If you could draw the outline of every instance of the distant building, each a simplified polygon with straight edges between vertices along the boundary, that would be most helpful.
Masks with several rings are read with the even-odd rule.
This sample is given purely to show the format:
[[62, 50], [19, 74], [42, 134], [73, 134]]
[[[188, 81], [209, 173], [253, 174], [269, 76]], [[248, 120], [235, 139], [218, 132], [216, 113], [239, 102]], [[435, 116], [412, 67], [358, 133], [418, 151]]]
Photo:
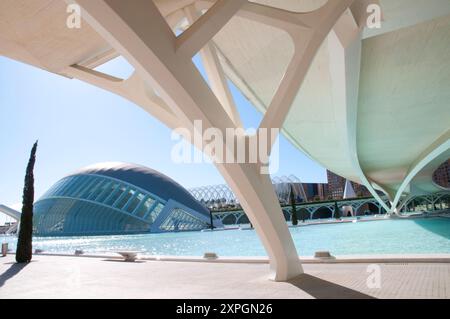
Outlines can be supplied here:
[[[372, 197], [372, 195], [369, 191], [365, 186], [358, 183], [352, 182], [351, 183], [352, 185], [357, 197]], [[381, 192], [378, 193], [381, 195]]]
[[306, 202], [316, 201], [320, 200], [321, 201], [325, 200], [328, 198], [329, 190], [328, 184], [324, 183], [303, 183], [303, 187], [306, 195]]
[[345, 186], [346, 179], [328, 170], [327, 169], [328, 189], [329, 195], [331, 199], [342, 199], [344, 194]]
[[[346, 198], [369, 197], [373, 197], [366, 187], [360, 184], [350, 181], [332, 172], [327, 170], [328, 183], [309, 183], [303, 182], [293, 175], [272, 178], [273, 187], [280, 203], [282, 206], [289, 205], [291, 188], [293, 189], [295, 198], [297, 203], [303, 203], [320, 201], [339, 200], [344, 199], [346, 184], [351, 185], [347, 189], [353, 190], [347, 193]], [[205, 186], [194, 188], [189, 190], [193, 196], [211, 210], [216, 212], [237, 209], [242, 209], [238, 200], [228, 185], [220, 185]]]
[[445, 162], [437, 169], [433, 175], [433, 181], [440, 186], [447, 188], [450, 188], [450, 159]]
[[[292, 175], [272, 178], [273, 187], [281, 205], [289, 205], [291, 187], [294, 192], [294, 196], [297, 203], [303, 203], [319, 201], [324, 201], [338, 199], [343, 199], [346, 183], [346, 179], [327, 170], [328, 183], [310, 183], [302, 182], [296, 177]], [[213, 211], [220, 211], [234, 209], [242, 209], [238, 200], [230, 188], [226, 185], [213, 185], [194, 188], [189, 190], [194, 197]], [[353, 191], [351, 197], [370, 197], [371, 195], [365, 187], [357, 183], [349, 182]]]
[[[333, 199], [344, 199], [344, 194], [346, 182], [346, 179], [328, 170], [327, 169], [328, 187], [329, 196]], [[350, 181], [352, 187], [357, 198], [358, 197], [368, 197], [372, 196], [368, 190], [364, 185]]]

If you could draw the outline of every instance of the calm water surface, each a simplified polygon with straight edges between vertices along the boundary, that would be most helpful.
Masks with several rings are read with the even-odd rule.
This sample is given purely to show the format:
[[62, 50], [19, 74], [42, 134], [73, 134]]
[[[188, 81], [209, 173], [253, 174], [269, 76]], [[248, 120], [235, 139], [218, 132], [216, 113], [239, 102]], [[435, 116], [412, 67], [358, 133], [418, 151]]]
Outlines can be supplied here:
[[[336, 255], [373, 254], [397, 254], [450, 253], [450, 219], [438, 218], [413, 220], [391, 220], [325, 225], [316, 225], [304, 227], [292, 228], [290, 230], [299, 254], [303, 256], [310, 256], [319, 250], [327, 250]], [[228, 231], [171, 233], [155, 234], [76, 237], [36, 237], [33, 241], [33, 249], [42, 249], [47, 252], [57, 252], [72, 253], [77, 249], [81, 249], [88, 253], [98, 253], [113, 252], [119, 250], [138, 250], [148, 254], [159, 255], [200, 256], [207, 251], [214, 251], [220, 256], [265, 256], [266, 254], [254, 230], [226, 230]], [[0, 237], [0, 242], [8, 242], [11, 249], [15, 249], [16, 237]]]

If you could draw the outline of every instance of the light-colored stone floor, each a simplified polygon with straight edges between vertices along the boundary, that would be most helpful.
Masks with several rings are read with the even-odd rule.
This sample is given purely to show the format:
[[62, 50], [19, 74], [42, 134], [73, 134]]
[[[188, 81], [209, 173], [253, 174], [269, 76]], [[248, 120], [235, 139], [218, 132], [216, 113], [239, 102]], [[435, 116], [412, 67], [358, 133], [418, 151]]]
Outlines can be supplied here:
[[45, 256], [34, 256], [33, 261], [25, 266], [15, 264], [13, 255], [0, 258], [0, 299], [9, 298], [331, 298], [450, 298], [450, 263], [432, 264], [417, 263], [405, 264], [379, 264], [381, 277], [381, 288], [368, 288], [367, 283], [367, 264], [304, 264], [306, 274], [288, 283], [279, 283], [268, 280], [268, 264], [205, 263], [191, 262], [147, 261], [131, 263], [100, 258]]

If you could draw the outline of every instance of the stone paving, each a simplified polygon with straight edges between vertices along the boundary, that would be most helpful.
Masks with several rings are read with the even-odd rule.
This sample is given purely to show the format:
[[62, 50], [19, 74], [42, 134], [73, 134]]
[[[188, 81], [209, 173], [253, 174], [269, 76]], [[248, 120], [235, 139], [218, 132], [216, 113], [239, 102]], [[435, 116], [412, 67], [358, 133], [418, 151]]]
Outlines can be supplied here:
[[30, 264], [24, 266], [14, 263], [14, 254], [6, 257], [0, 257], [0, 299], [11, 298], [435, 298], [450, 298], [450, 263], [441, 263], [377, 264], [368, 268], [369, 264], [304, 264], [305, 274], [287, 283], [273, 282], [268, 279], [268, 264], [203, 263], [199, 262], [141, 261], [133, 263], [104, 258], [46, 256], [35, 256]]

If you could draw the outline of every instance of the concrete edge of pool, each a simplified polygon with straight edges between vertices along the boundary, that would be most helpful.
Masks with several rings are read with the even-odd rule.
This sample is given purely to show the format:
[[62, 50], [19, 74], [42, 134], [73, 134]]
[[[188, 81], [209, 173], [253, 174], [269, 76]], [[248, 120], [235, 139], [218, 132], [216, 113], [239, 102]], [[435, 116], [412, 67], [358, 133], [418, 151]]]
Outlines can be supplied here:
[[[329, 258], [317, 258], [310, 256], [300, 256], [299, 261], [304, 264], [337, 263], [343, 263], [347, 264], [352, 263], [361, 263], [365, 264], [370, 263], [450, 263], [450, 254], [380, 254], [378, 255], [340, 255]], [[219, 257], [215, 259], [206, 259], [202, 257], [194, 256], [178, 256], [160, 255], [162, 256], [139, 254], [137, 260], [148, 261], [162, 261], [185, 262], [218, 263], [236, 263], [259, 264], [269, 264], [268, 257]], [[33, 255], [42, 256], [79, 257], [90, 258], [104, 258], [122, 260], [123, 258], [116, 253], [106, 254], [87, 254], [79, 255], [59, 253], [44, 253], [36, 253]], [[8, 255], [14, 255], [14, 253], [8, 253]]]

